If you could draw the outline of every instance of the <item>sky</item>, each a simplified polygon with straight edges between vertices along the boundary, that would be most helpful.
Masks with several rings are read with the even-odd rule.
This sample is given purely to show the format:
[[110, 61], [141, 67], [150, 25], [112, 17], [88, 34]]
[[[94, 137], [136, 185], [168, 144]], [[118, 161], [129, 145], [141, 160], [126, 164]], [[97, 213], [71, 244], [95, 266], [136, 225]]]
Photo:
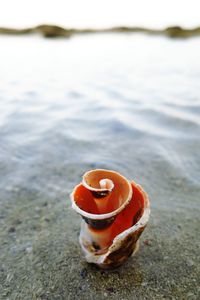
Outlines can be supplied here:
[[97, 28], [121, 25], [132, 26], [144, 26], [154, 28], [162, 28], [166, 26], [177, 25], [188, 27], [192, 27], [200, 25], [200, 0], [69, 0], [0, 0], [0, 26], [15, 27], [21, 28], [28, 26], [32, 26], [44, 23], [56, 24], [60, 26], [81, 28], [88, 27], [95, 27]]

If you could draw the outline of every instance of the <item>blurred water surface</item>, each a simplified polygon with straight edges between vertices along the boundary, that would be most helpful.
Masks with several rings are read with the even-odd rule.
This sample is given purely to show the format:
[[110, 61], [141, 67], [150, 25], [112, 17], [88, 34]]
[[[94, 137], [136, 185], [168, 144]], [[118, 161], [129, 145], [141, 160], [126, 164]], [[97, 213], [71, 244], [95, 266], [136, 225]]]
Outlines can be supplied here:
[[[70, 189], [86, 169], [101, 167], [118, 170], [129, 177], [137, 180], [153, 190], [157, 186], [166, 189], [166, 194], [175, 184], [194, 189], [199, 188], [200, 142], [200, 95], [199, 86], [200, 80], [199, 39], [173, 40], [161, 37], [151, 37], [140, 35], [102, 35], [74, 37], [70, 39], [48, 40], [35, 37], [0, 37], [0, 60], [0, 163], [1, 189], [11, 186], [34, 186], [37, 190], [47, 188], [49, 184], [67, 185]], [[165, 205], [160, 198], [156, 205]]]

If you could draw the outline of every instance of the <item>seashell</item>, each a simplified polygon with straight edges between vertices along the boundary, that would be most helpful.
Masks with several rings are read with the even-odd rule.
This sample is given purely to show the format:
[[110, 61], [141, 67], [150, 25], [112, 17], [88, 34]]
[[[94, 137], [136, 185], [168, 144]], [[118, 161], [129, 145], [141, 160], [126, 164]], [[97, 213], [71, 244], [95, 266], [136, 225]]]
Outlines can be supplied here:
[[149, 200], [147, 195], [141, 187], [133, 181], [129, 182], [124, 176], [114, 171], [98, 169], [84, 173], [82, 182], [75, 187], [71, 195], [72, 207], [77, 213], [81, 215], [83, 219], [80, 232], [79, 241], [86, 259], [90, 263], [94, 263], [103, 268], [109, 268], [121, 265], [130, 255], [135, 253], [138, 249], [139, 245], [138, 239], [146, 226], [149, 218], [150, 212]]

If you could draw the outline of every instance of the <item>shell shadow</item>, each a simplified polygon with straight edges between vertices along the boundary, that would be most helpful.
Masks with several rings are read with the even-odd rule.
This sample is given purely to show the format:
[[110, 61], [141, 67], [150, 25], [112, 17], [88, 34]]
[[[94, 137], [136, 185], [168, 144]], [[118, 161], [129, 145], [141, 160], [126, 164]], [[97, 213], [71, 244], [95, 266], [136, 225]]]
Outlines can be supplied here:
[[84, 263], [84, 268], [82, 269], [82, 273], [83, 277], [87, 277], [90, 283], [90, 289], [97, 292], [101, 292], [105, 293], [109, 295], [117, 293], [118, 295], [126, 289], [126, 292], [132, 291], [134, 287], [140, 287], [143, 281], [143, 274], [142, 269], [138, 260], [136, 255], [136, 257], [130, 257], [129, 260], [119, 267], [107, 270], [100, 269], [100, 268], [93, 264]]

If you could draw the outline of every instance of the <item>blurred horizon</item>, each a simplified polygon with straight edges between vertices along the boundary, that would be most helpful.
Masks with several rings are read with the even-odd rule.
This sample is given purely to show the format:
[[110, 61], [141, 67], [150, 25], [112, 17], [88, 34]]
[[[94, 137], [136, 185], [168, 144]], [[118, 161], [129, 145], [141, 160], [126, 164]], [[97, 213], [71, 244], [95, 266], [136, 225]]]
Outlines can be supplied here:
[[32, 0], [28, 1], [22, 0], [14, 1], [8, 0], [1, 5], [0, 16], [0, 27], [7, 27], [20, 28], [36, 26], [40, 24], [52, 24], [69, 28], [104, 28], [116, 26], [139, 26], [158, 29], [161, 29], [165, 27], [178, 25], [183, 27], [192, 28], [198, 26], [200, 22], [199, 15], [199, 10], [200, 6], [199, 1], [195, 0], [188, 1], [184, 0], [170, 0], [165, 2], [157, 0], [148, 1], [144, 0], [137, 1], [133, 0], [116, 1], [112, 0], [108, 1], [103, 0], [99, 2], [90, 0], [81, 1], [75, 0], [68, 3], [64, 0], [50, 1], [45, 0], [41, 1], [37, 0]]

